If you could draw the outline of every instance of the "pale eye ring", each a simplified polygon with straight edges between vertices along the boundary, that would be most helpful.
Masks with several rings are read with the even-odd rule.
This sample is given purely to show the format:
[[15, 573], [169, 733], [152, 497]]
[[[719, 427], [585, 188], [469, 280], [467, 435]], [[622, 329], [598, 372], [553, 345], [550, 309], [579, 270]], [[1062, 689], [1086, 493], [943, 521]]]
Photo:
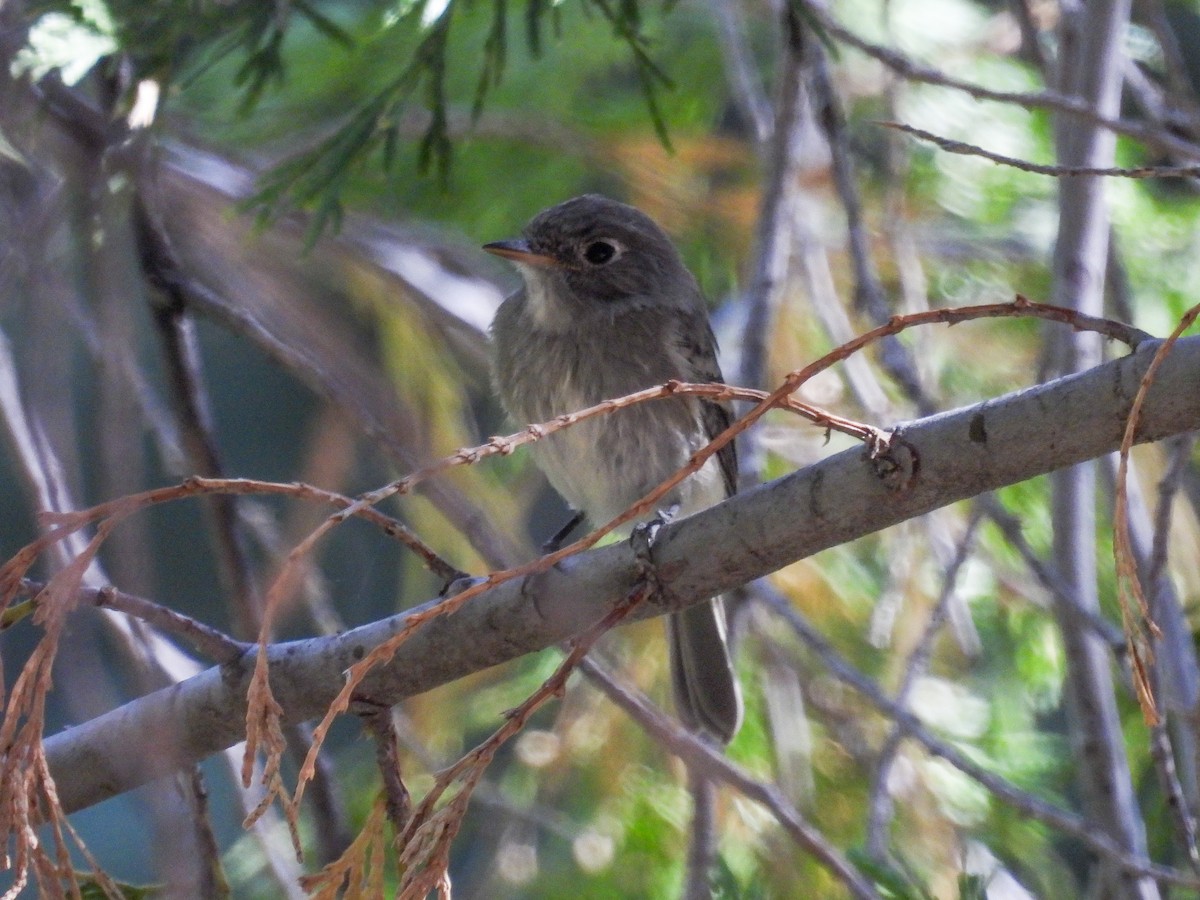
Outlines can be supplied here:
[[599, 239], [590, 242], [583, 247], [582, 254], [584, 260], [591, 265], [599, 267], [608, 264], [620, 256], [623, 249], [619, 243], [610, 239]]

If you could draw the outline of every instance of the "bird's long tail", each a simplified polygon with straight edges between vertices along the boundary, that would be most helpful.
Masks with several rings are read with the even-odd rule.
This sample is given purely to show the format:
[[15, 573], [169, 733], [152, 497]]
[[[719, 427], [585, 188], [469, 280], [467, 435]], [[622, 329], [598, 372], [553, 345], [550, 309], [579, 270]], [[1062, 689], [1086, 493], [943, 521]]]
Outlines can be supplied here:
[[706, 734], [724, 745], [730, 742], [741, 724], [743, 709], [741, 694], [730, 653], [723, 600], [718, 597], [708, 603], [698, 604], [668, 617], [667, 623], [673, 691], [677, 713], [684, 725], [691, 730]]

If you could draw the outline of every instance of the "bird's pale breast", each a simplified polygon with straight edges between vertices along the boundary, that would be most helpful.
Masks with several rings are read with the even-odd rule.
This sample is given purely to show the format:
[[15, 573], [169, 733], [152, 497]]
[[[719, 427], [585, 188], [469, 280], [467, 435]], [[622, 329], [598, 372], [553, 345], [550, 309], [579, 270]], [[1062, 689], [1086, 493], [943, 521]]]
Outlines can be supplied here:
[[[696, 401], [683, 398], [652, 401], [609, 412], [543, 438], [534, 447], [538, 462], [557, 491], [575, 508], [586, 513], [593, 522], [601, 524], [614, 518], [685, 464], [689, 456], [707, 442]], [[677, 378], [691, 381], [686, 360], [673, 349], [673, 341], [662, 339], [642, 345], [661, 347], [652, 358], [630, 362], [622, 327], [657, 327], [660, 323], [643, 317], [636, 323], [613, 323], [613, 327], [538, 336], [539, 353], [499, 360], [500, 366], [511, 369], [501, 381], [503, 387], [520, 384], [523, 390], [502, 390], [511, 415], [523, 422], [540, 422]], [[724, 486], [714, 459], [655, 506], [663, 509], [677, 503], [684, 515], [724, 499]]]

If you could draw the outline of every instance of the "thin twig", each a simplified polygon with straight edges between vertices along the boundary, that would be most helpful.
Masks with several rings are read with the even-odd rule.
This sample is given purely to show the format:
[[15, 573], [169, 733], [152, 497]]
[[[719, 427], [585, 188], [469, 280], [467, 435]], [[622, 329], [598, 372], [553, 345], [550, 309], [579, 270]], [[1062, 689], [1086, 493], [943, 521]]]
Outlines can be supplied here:
[[[811, 69], [812, 100], [830, 147], [830, 163], [838, 196], [846, 215], [846, 228], [855, 281], [855, 305], [866, 312], [876, 324], [886, 321], [892, 312], [871, 256], [869, 235], [864, 219], [862, 203], [853, 167], [854, 155], [846, 129], [845, 117], [828, 71], [828, 63], [823, 48], [818, 41], [813, 41]], [[913, 355], [893, 336], [882, 341], [880, 359], [884, 368], [912, 400], [922, 415], [931, 414], [936, 405], [923, 387]]]
[[715, 787], [709, 775], [693, 768], [688, 768], [688, 790], [693, 802], [693, 812], [689, 830], [689, 837], [685, 868], [684, 900], [710, 900], [713, 896], [710, 880], [710, 874], [716, 859]]
[[1150, 727], [1150, 749], [1165, 801], [1173, 822], [1179, 845], [1194, 872], [1200, 873], [1200, 849], [1197, 845], [1197, 828], [1195, 815], [1189, 808], [1175, 762], [1175, 754], [1170, 735], [1165, 723], [1160, 722]]
[[194, 823], [197, 827], [197, 843], [200, 854], [197, 864], [200, 874], [201, 896], [221, 900], [230, 896], [230, 890], [222, 869], [220, 848], [212, 826], [212, 821], [209, 812], [209, 797], [203, 769], [199, 765], [191, 767], [188, 773], [192, 801], [195, 807]]
[[[213, 423], [211, 408], [203, 376], [193, 323], [188, 314], [186, 296], [180, 286], [183, 280], [180, 264], [165, 229], [152, 215], [140, 191], [134, 198], [133, 219], [139, 257], [144, 276], [163, 296], [152, 308], [162, 347], [182, 443], [193, 472], [208, 477], [220, 477], [224, 474]], [[214, 494], [209, 500], [210, 523], [220, 562], [220, 571], [228, 593], [232, 621], [236, 623], [235, 632], [244, 638], [257, 634], [262, 612], [243, 535], [240, 531], [235, 497]]]
[[403, 833], [408, 826], [412, 813], [412, 798], [404, 782], [399, 755], [398, 738], [390, 707], [376, 707], [362, 712], [360, 717], [375, 743], [376, 764], [379, 769], [386, 799], [386, 811], [388, 819], [397, 834]]
[[1082, 626], [1089, 628], [1108, 645], [1109, 649], [1117, 656], [1123, 655], [1125, 648], [1125, 639], [1121, 629], [1094, 611], [1082, 607], [1076, 604], [1069, 588], [1051, 562], [1041, 558], [1024, 537], [1021, 521], [1006, 510], [994, 494], [990, 492], [976, 498], [975, 502], [988, 516], [1011, 546], [1015, 549], [1025, 565], [1058, 603], [1070, 608]]
[[1055, 177], [1117, 177], [1134, 179], [1200, 176], [1200, 165], [1186, 166], [1093, 167], [1089, 166], [1066, 166], [1039, 164], [993, 152], [967, 142], [949, 139], [907, 124], [895, 122], [876, 122], [880, 126], [900, 131], [934, 144], [945, 152], [978, 157], [1026, 172]]
[[[314, 856], [321, 862], [337, 859], [352, 842], [346, 801], [342, 794], [338, 768], [330, 754], [319, 754], [314, 772], [313, 788], [309, 795], [309, 817], [314, 839]], [[283, 730], [290, 758], [294, 761], [305, 759], [312, 744], [311, 728], [305, 723], [284, 723]]]
[[1196, 433], [1189, 433], [1172, 438], [1165, 442], [1169, 460], [1167, 468], [1158, 484], [1157, 504], [1155, 509], [1153, 538], [1145, 575], [1146, 583], [1151, 586], [1155, 596], [1151, 598], [1153, 604], [1157, 597], [1157, 588], [1166, 572], [1174, 500], [1182, 484], [1197, 437]]
[[1130, 663], [1133, 670], [1135, 687], [1144, 718], [1149, 726], [1159, 723], [1159, 715], [1146, 668], [1153, 659], [1152, 642], [1160, 636], [1139, 578], [1137, 558], [1133, 551], [1129, 526], [1127, 476], [1131, 449], [1135, 439], [1146, 397], [1160, 367], [1178, 339], [1200, 316], [1200, 303], [1187, 311], [1171, 334], [1157, 349], [1142, 378], [1130, 409], [1120, 448], [1113, 525], [1113, 550], [1117, 573], [1117, 594], [1130, 653]]
[[[111, 586], [96, 588], [80, 586], [80, 602], [100, 607], [107, 607], [137, 618], [154, 626], [164, 632], [178, 636], [207, 658], [219, 664], [231, 663], [240, 657], [254, 645], [235, 640], [221, 631], [193, 618], [147, 599], [122, 592]], [[21, 592], [30, 595], [28, 610], [17, 604], [6, 610], [0, 617], [0, 630], [10, 627], [19, 618], [35, 610], [46, 589], [46, 583], [24, 578], [20, 582]]]
[[124, 517], [140, 509], [159, 504], [209, 494], [251, 494], [281, 495], [322, 503], [342, 509], [354, 507], [353, 516], [364, 519], [417, 554], [431, 571], [448, 583], [460, 578], [463, 573], [445, 561], [399, 521], [368, 506], [356, 507], [356, 500], [341, 494], [301, 482], [281, 483], [242, 478], [216, 479], [194, 477], [172, 486], [152, 489], [67, 513], [42, 513], [41, 518], [53, 528], [26, 546], [13, 557], [10, 562], [28, 559], [29, 563], [47, 549], [91, 524], [113, 516]]
[[[779, 306], [786, 279], [789, 250], [786, 237], [794, 219], [791, 207], [794, 200], [798, 172], [805, 159], [801, 144], [801, 106], [804, 94], [803, 39], [793, 12], [785, 7], [783, 11], [782, 46], [776, 82], [770, 139], [763, 147], [769, 169], [763, 188], [757, 228], [755, 256], [749, 285], [745, 296], [746, 316], [740, 342], [740, 363], [737, 378], [741, 384], [755, 388], [765, 386], [767, 369], [767, 338]], [[751, 441], [742, 448], [743, 468], [752, 473], [758, 468], [757, 442]]]
[[[788, 204], [775, 204], [780, 227], [788, 230], [794, 264], [800, 278], [801, 291], [832, 343], [839, 344], [851, 338], [857, 331], [840, 298], [828, 253], [817, 223], [825, 214], [809, 191], [797, 189], [797, 172], [780, 189], [788, 188]], [[821, 87], [822, 48], [817, 39], [796, 20], [793, 12], [789, 21], [796, 47], [788, 56], [796, 55], [799, 98], [803, 101], [794, 115], [791, 153], [799, 159], [819, 156], [809, 166], [834, 167], [835, 180], [847, 174], [847, 168], [836, 158], [839, 152], [850, 152], [835, 141], [836, 128], [825, 122], [827, 134], [822, 134], [818, 120], [827, 120], [831, 114], [829, 106], [834, 100]], [[869, 361], [853, 357], [846, 360], [844, 379], [861, 406], [875, 419], [893, 418], [892, 405]], [[850, 232], [857, 231], [853, 212], [847, 214]], [[783, 283], [775, 289], [778, 293], [789, 289]], [[817, 147], [825, 151], [817, 155], [812, 149]], [[746, 453], [750, 466], [756, 462]], [[885, 311], [880, 320], [888, 318]], [[788, 261], [784, 256], [779, 265]]]
[[1167, 14], [1162, 0], [1144, 0], [1140, 4], [1140, 11], [1154, 33], [1161, 51], [1169, 91], [1167, 95], [1169, 104], [1177, 109], [1190, 111], [1194, 129], [1194, 117], [1196, 110], [1195, 93], [1185, 56]]

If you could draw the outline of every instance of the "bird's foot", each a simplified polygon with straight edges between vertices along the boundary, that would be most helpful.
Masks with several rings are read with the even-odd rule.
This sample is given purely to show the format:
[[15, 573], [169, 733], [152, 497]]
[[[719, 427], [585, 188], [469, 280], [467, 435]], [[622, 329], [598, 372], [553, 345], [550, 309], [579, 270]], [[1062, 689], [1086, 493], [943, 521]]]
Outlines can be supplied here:
[[560, 549], [562, 545], [573, 530], [584, 520], [585, 516], [583, 512], [575, 512], [568, 522], [540, 547], [544, 556], [555, 552]]
[[630, 542], [634, 552], [640, 580], [648, 584], [657, 592], [659, 585], [659, 580], [652, 554], [653, 546], [659, 530], [671, 521], [678, 512], [678, 503], [667, 508], [657, 510], [655, 516], [647, 521], [635, 525], [630, 536]]
[[443, 599], [455, 596], [475, 585], [483, 582], [488, 579], [463, 573], [457, 577], [450, 580], [443, 587], [439, 595]]

